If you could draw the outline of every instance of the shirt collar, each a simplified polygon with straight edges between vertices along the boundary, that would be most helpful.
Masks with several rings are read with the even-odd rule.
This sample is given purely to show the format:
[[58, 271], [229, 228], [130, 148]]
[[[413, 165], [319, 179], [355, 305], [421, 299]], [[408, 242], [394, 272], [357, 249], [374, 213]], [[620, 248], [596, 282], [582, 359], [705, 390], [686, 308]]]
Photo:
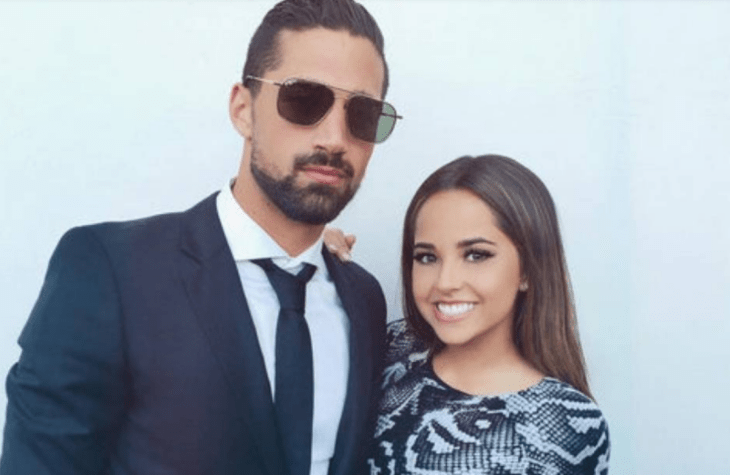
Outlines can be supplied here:
[[231, 188], [232, 181], [223, 187], [216, 199], [216, 204], [223, 231], [234, 259], [236, 262], [264, 258], [271, 258], [274, 263], [287, 271], [296, 273], [301, 268], [303, 263], [309, 263], [316, 266], [320, 270], [326, 269], [323, 257], [321, 253], [323, 239], [321, 235], [315, 243], [297, 256], [290, 256], [245, 212], [234, 198]]

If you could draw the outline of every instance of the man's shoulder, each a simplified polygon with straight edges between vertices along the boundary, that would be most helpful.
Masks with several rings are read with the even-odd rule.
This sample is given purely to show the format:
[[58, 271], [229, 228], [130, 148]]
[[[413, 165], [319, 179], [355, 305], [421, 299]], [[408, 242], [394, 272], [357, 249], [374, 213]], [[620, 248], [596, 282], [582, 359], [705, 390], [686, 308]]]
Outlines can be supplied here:
[[190, 219], [194, 225], [197, 215], [215, 212], [215, 193], [186, 210], [161, 213], [128, 220], [114, 221], [107, 221], [79, 226], [70, 230], [71, 234], [89, 232], [105, 238], [119, 236], [134, 237], [169, 232], [179, 228], [181, 224]]
[[333, 280], [342, 280], [346, 282], [356, 283], [359, 285], [373, 286], [380, 290], [380, 286], [375, 276], [359, 264], [353, 261], [343, 262], [333, 255], [323, 246], [322, 252], [325, 258], [326, 265]]
[[205, 216], [209, 220], [212, 214], [215, 218], [215, 193], [187, 210], [163, 213], [135, 219], [118, 221], [108, 221], [78, 226], [70, 229], [62, 236], [59, 247], [63, 247], [64, 243], [85, 242], [94, 242], [109, 252], [137, 250], [166, 247], [171, 244], [180, 242], [181, 228], [188, 227], [193, 229], [203, 225], [201, 218]]
[[381, 329], [377, 331], [383, 337], [380, 343], [384, 344], [386, 310], [387, 306], [384, 293], [378, 281], [373, 275], [360, 265], [352, 261], [343, 263], [336, 257], [329, 255], [329, 251], [323, 248], [324, 259], [329, 273], [329, 278], [333, 281], [343, 303], [349, 302], [349, 309], [362, 309], [372, 317], [369, 321], [373, 324], [377, 324]]
[[344, 264], [343, 268], [355, 278], [363, 280], [373, 285], [379, 285], [377, 280], [373, 274], [371, 273], [361, 265], [353, 261]]

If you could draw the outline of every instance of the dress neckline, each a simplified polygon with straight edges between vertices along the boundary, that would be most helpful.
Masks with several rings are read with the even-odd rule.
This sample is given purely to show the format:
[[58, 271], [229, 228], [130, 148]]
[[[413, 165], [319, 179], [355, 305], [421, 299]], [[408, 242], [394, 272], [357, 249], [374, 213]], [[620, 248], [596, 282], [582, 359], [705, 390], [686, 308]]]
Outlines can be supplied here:
[[423, 367], [427, 375], [441, 386], [448, 391], [463, 397], [483, 399], [504, 399], [516, 396], [524, 396], [534, 391], [542, 385], [552, 382], [559, 382], [559, 380], [549, 376], [544, 376], [535, 383], [525, 388], [515, 391], [508, 391], [500, 393], [488, 394], [471, 394], [455, 388], [444, 381], [438, 376], [433, 368], [432, 355], [431, 353], [424, 362]]

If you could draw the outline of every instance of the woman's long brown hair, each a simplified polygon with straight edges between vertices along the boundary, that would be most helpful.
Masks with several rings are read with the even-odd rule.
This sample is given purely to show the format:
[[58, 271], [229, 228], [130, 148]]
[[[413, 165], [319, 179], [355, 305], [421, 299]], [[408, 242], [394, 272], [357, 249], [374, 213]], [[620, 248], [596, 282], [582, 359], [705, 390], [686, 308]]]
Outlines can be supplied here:
[[519, 252], [521, 269], [529, 285], [528, 289], [517, 296], [513, 326], [513, 337], [520, 354], [540, 372], [565, 382], [592, 398], [587, 379], [584, 358], [579, 340], [576, 315], [571, 286], [563, 249], [555, 206], [549, 192], [541, 180], [531, 171], [511, 158], [497, 155], [485, 155], [476, 157], [465, 156], [448, 163], [431, 174], [418, 189], [409, 206], [405, 216], [401, 262], [405, 319], [416, 334], [437, 350], [442, 345], [434, 332], [418, 311], [412, 292], [412, 270], [416, 220], [424, 203], [437, 192], [456, 189], [469, 191], [484, 201], [497, 218], [499, 228], [508, 236]]

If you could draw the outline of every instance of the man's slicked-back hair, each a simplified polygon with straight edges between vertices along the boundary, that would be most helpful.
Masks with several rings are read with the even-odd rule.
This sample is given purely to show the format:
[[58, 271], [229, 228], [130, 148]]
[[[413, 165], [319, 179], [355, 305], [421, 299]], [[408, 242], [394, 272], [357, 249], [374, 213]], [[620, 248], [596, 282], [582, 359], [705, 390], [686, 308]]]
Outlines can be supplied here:
[[268, 71], [276, 68], [280, 65], [281, 59], [279, 44], [280, 37], [279, 33], [283, 30], [302, 31], [320, 27], [332, 30], [348, 31], [353, 36], [366, 38], [371, 41], [383, 61], [384, 71], [382, 98], [387, 93], [389, 79], [388, 68], [385, 58], [383, 36], [375, 20], [362, 5], [353, 0], [283, 0], [276, 4], [265, 16], [250, 41], [247, 57], [243, 70], [242, 81], [255, 98], [260, 87], [260, 83], [256, 81], [246, 81], [247, 75], [261, 77]]

